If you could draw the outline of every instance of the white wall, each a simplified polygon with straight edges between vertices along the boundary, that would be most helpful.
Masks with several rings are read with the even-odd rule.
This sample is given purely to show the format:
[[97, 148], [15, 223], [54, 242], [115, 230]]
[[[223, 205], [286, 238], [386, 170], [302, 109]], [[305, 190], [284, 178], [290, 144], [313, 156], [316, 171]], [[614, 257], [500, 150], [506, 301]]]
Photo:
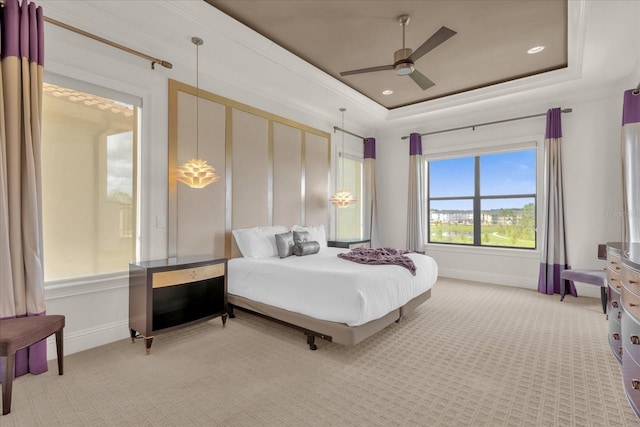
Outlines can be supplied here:
[[[141, 192], [140, 211], [141, 221], [139, 233], [142, 260], [159, 259], [167, 257], [167, 216], [168, 196], [167, 192], [168, 114], [168, 78], [193, 84], [195, 55], [188, 55], [183, 64], [175, 60], [185, 56], [183, 52], [165, 51], [163, 57], [172, 59], [174, 67], [170, 70], [157, 65], [153, 71], [148, 61], [52, 25], [46, 26], [45, 73], [64, 76], [142, 98], [142, 125], [140, 155]], [[47, 312], [51, 314], [65, 314], [67, 318], [65, 330], [65, 353], [69, 354], [128, 337], [128, 277], [127, 272], [86, 280], [65, 280], [47, 283], [45, 293]], [[334, 154], [341, 141], [340, 133], [333, 133], [333, 126], [340, 125], [341, 115], [338, 105], [322, 105], [323, 114], [296, 109], [295, 102], [288, 103], [263, 96], [247, 89], [236, 83], [232, 84], [209, 76], [206, 69], [200, 72], [200, 88], [207, 90], [331, 133]], [[351, 154], [362, 154], [362, 142], [356, 138], [346, 136], [344, 149]], [[345, 128], [361, 134], [361, 128], [349, 124], [350, 119], [348, 110], [345, 114]], [[54, 341], [49, 339], [49, 357], [55, 357]]]
[[[554, 107], [573, 108], [572, 113], [562, 115], [563, 139], [562, 147], [565, 193], [567, 238], [569, 261], [573, 268], [604, 268], [604, 262], [597, 259], [597, 244], [609, 241], [619, 241], [621, 234], [620, 210], [621, 206], [620, 145], [620, 128], [622, 109], [622, 95], [625, 84], [600, 89], [589, 94], [579, 94], [571, 99], [557, 100], [545, 105], [514, 104], [489, 108], [480, 108], [458, 116], [455, 111], [448, 114], [442, 114], [433, 120], [425, 120], [423, 127], [412, 130], [421, 133], [540, 113]], [[539, 249], [535, 251], [484, 248], [480, 249], [430, 244], [426, 252], [438, 261], [440, 275], [445, 276], [536, 289], [540, 259]], [[408, 134], [406, 128], [395, 131], [391, 129], [379, 138], [377, 162], [379, 172], [377, 179], [382, 243], [386, 246], [404, 247], [406, 242], [407, 184], [408, 174], [408, 140], [401, 140], [402, 136]], [[423, 137], [423, 151], [452, 148], [467, 148], [523, 140], [544, 139], [545, 118], [541, 117]], [[577, 284], [579, 294], [599, 297], [599, 290], [589, 285]]]
[[[174, 63], [171, 71], [158, 65], [153, 71], [147, 61], [52, 25], [46, 24], [45, 70], [137, 96], [142, 99], [142, 128], [140, 157], [141, 189], [141, 259], [164, 258], [167, 254], [167, 229], [161, 225], [167, 221], [167, 156], [168, 78], [195, 84], [194, 51], [189, 43], [190, 36], [198, 35], [206, 39], [201, 54], [200, 88], [331, 133], [334, 147], [338, 138], [331, 128], [340, 123], [339, 107], [347, 107], [345, 128], [362, 135], [376, 137], [380, 222], [384, 245], [404, 246], [406, 229], [407, 143], [399, 138], [411, 131], [420, 132], [541, 112], [553, 106], [573, 107], [574, 112], [563, 117], [570, 259], [574, 267], [600, 266], [594, 254], [598, 243], [619, 238], [619, 222], [615, 212], [621, 201], [617, 167], [622, 87], [638, 84], [638, 71], [616, 88], [598, 88], [597, 92], [550, 100], [549, 104], [527, 102], [527, 95], [519, 94], [517, 103], [510, 94], [478, 106], [446, 108], [424, 116], [424, 121], [409, 120], [404, 112], [387, 117], [386, 111], [302, 61], [285, 62], [283, 50], [263, 39], [252, 45], [247, 29], [232, 35], [230, 18], [217, 23], [212, 8], [200, 1], [153, 2], [154, 14], [127, 13], [117, 20], [105, 12], [144, 9], [149, 2], [65, 2], [41, 0], [46, 15], [148, 53], [161, 52], [161, 57]], [[65, 350], [67, 354], [115, 341], [128, 339], [128, 275], [124, 272], [112, 276], [93, 278], [89, 281], [65, 281], [48, 284], [45, 293], [48, 312], [66, 314]], [[535, 252], [527, 256], [501, 249], [479, 252], [469, 249], [438, 249], [430, 247], [428, 252], [436, 258], [443, 275], [535, 288], [539, 260]], [[425, 143], [449, 144], [488, 141], [526, 135], [544, 135], [544, 121], [535, 119], [502, 126], [481, 128], [472, 133], [453, 133], [425, 139]], [[162, 36], [185, 41], [181, 48], [168, 48], [161, 37], [138, 29], [145, 26], [162, 31]], [[261, 83], [258, 91], [236, 79], [237, 67], [253, 73], [253, 80]], [[174, 22], [152, 25], [156, 15], [168, 10]], [[346, 138], [347, 151], [359, 152], [359, 142]], [[373, 135], [367, 134], [367, 129], [382, 129]], [[533, 99], [548, 98], [538, 93]], [[55, 355], [54, 347], [50, 347], [49, 355]]]

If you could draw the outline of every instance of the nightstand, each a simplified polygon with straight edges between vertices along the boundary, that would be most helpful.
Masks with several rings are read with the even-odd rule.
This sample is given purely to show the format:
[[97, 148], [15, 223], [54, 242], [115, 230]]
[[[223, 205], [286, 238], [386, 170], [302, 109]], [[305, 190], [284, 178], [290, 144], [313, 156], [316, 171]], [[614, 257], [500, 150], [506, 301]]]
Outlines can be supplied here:
[[342, 239], [340, 240], [329, 240], [327, 243], [328, 247], [332, 247], [353, 249], [359, 247], [370, 248], [370, 239]]
[[193, 256], [129, 263], [129, 321], [132, 343], [138, 337], [144, 338], [147, 355], [149, 354], [155, 334], [168, 331], [189, 324], [221, 316], [223, 326], [225, 326], [228, 314], [226, 270], [227, 272], [227, 258], [215, 259], [209, 256]]

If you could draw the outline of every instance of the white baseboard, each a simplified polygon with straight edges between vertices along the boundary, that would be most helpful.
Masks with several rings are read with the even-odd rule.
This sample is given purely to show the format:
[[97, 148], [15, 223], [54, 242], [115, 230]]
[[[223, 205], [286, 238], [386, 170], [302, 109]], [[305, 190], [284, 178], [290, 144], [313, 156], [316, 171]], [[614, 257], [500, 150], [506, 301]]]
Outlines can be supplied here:
[[[128, 319], [108, 324], [102, 325], [98, 327], [75, 332], [70, 334], [64, 334], [64, 354], [67, 355], [86, 350], [130, 337]], [[47, 360], [56, 359], [57, 355], [55, 339], [55, 334], [47, 339]]]
[[[507, 275], [483, 272], [477, 272], [466, 270], [441, 268], [439, 271], [439, 276], [457, 279], [481, 282], [507, 286], [518, 287], [528, 289], [537, 290], [538, 282], [538, 278]], [[601, 298], [600, 287], [592, 285], [574, 282], [578, 295], [586, 297]]]

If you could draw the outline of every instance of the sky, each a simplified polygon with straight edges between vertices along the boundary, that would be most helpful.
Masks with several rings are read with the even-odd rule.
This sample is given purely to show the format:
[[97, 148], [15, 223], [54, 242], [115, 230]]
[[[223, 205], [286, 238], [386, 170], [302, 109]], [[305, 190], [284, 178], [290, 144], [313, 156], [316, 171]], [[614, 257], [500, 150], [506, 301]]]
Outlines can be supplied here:
[[[525, 150], [483, 155], [480, 159], [480, 196], [495, 195], [536, 194], [536, 149]], [[464, 157], [462, 158], [446, 159], [429, 162], [429, 197], [449, 197], [474, 196], [474, 157]], [[482, 204], [482, 210], [500, 208], [522, 207], [526, 203], [534, 202], [533, 198], [520, 199], [484, 200]], [[441, 209], [471, 209], [471, 201], [456, 200], [452, 201], [431, 202], [431, 207]]]

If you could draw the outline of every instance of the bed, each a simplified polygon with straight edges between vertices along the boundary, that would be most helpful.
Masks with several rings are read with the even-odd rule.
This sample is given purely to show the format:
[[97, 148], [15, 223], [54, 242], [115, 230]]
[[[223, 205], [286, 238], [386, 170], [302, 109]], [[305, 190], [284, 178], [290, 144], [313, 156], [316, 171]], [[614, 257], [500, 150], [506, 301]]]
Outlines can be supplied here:
[[310, 349], [316, 350], [315, 338], [319, 337], [343, 345], [355, 345], [407, 315], [430, 297], [431, 289], [437, 278], [437, 265], [431, 257], [416, 253], [405, 254], [415, 265], [415, 275], [405, 267], [398, 265], [366, 265], [339, 258], [338, 254], [349, 250], [339, 248], [327, 247], [323, 226], [309, 227], [294, 226], [293, 230], [307, 232], [313, 242], [319, 242], [317, 252], [303, 256], [289, 255], [281, 257], [283, 250], [276, 243], [275, 235], [284, 235], [292, 232], [281, 226], [234, 230], [233, 235], [243, 256], [228, 260], [228, 297], [230, 316], [234, 318], [234, 309], [238, 308], [285, 324], [301, 330], [305, 333]]

